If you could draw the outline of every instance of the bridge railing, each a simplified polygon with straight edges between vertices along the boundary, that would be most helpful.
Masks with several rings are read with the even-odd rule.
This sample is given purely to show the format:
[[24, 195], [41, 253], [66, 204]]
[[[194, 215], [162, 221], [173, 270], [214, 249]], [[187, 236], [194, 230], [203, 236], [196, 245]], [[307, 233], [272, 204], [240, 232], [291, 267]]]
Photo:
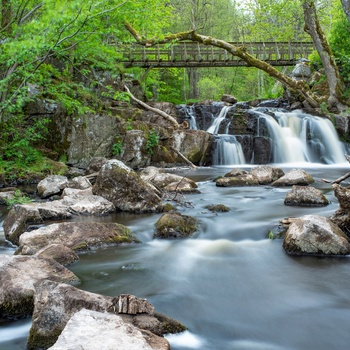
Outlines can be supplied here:
[[[123, 62], [126, 67], [136, 66], [145, 67], [185, 67], [189, 66], [202, 67], [225, 66], [243, 66], [247, 64], [239, 58], [230, 54], [224, 49], [192, 42], [180, 42], [173, 45], [157, 45], [150, 47], [146, 47], [136, 44], [118, 45], [117, 50], [121, 55], [120, 62]], [[294, 65], [297, 60], [301, 58], [307, 58], [313, 49], [312, 42], [252, 42], [246, 43], [236, 42], [232, 42], [233, 46], [244, 47], [248, 53], [261, 60], [266, 61], [273, 65]]]

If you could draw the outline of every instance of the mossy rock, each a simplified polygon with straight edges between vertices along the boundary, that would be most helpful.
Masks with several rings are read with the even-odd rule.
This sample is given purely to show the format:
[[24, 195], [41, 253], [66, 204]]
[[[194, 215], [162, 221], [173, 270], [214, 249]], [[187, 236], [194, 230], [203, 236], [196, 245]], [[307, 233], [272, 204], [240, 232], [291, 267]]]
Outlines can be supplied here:
[[196, 219], [190, 216], [183, 215], [175, 212], [176, 213], [167, 213], [163, 214], [161, 218], [157, 221], [155, 225], [156, 229], [154, 236], [154, 238], [186, 238], [190, 236], [197, 231], [198, 227], [198, 223]]
[[207, 205], [205, 208], [213, 212], [229, 212], [230, 210], [230, 208], [225, 205], [221, 204], [217, 204], [215, 205]]

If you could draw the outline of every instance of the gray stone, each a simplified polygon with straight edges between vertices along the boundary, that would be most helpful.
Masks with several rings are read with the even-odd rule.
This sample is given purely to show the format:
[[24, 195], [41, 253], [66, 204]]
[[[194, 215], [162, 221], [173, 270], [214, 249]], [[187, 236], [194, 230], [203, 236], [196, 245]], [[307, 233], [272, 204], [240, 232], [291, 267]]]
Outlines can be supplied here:
[[70, 188], [83, 190], [86, 189], [91, 188], [92, 186], [90, 182], [86, 177], [82, 176], [77, 176], [70, 180], [69, 179], [68, 187]]
[[26, 255], [32, 255], [38, 252], [39, 250], [52, 244], [61, 244], [75, 251], [87, 250], [92, 248], [106, 245], [128, 243], [135, 243], [139, 241], [126, 226], [120, 224], [114, 223], [84, 222], [65, 222], [53, 224], [39, 228], [33, 231], [23, 233], [19, 239], [19, 247], [16, 253]]
[[325, 206], [329, 204], [328, 199], [323, 195], [321, 191], [313, 187], [307, 186], [293, 186], [291, 191], [287, 193], [284, 203], [285, 205], [294, 206], [318, 207]]
[[42, 248], [34, 255], [40, 258], [50, 259], [48, 258], [50, 258], [54, 260], [63, 265], [68, 265], [73, 263], [79, 260], [78, 256], [73, 250], [62, 244], [50, 244]]
[[258, 186], [259, 184], [257, 178], [250, 174], [243, 174], [245, 175], [240, 175], [233, 177], [227, 177], [219, 178], [216, 182], [216, 186], [221, 187], [233, 187], [254, 186]]
[[307, 215], [297, 219], [290, 225], [288, 230], [285, 235], [283, 246], [285, 250], [288, 254], [299, 255], [323, 255], [327, 256], [338, 255], [346, 255], [350, 253], [350, 244], [346, 236], [341, 229], [330, 220], [324, 217], [317, 215]]
[[15, 319], [30, 316], [33, 310], [34, 305], [35, 283], [41, 280], [47, 280], [70, 283], [78, 282], [78, 278], [70, 271], [52, 259], [43, 259], [38, 257], [18, 256], [0, 255], [0, 319]]
[[275, 181], [277, 180], [284, 175], [284, 173], [282, 169], [270, 166], [264, 165], [260, 166], [258, 166], [251, 170], [250, 174], [254, 176], [257, 180], [260, 185], [265, 185], [270, 184]]
[[284, 175], [277, 180], [272, 183], [272, 186], [277, 187], [281, 187], [297, 185], [305, 186], [310, 184], [314, 182], [314, 180], [310, 174], [309, 174], [305, 171], [301, 169], [293, 169], [289, 171]]
[[38, 183], [37, 187], [37, 191], [38, 195], [42, 198], [46, 198], [53, 195], [58, 194], [60, 194], [64, 188], [68, 186], [68, 181], [67, 177], [59, 175], [50, 175]]
[[116, 160], [110, 160], [102, 167], [98, 175], [95, 183], [93, 187], [93, 193], [103, 197], [110, 201], [115, 205], [116, 209], [121, 211], [136, 212], [140, 213], [145, 212], [162, 212], [163, 206], [160, 198], [155, 191], [154, 187], [143, 180], [130, 168], [120, 161]]
[[226, 94], [222, 95], [221, 100], [222, 101], [228, 103], [233, 104], [237, 103], [237, 100], [233, 95]]
[[163, 338], [155, 336], [161, 343], [157, 347], [153, 347], [149, 344], [140, 330], [129, 323], [124, 322], [120, 316], [83, 309], [73, 315], [65, 327], [54, 346], [50, 347], [50, 350], [73, 350], [77, 349], [94, 350], [98, 349], [111, 350], [135, 350], [170, 349], [169, 343]]

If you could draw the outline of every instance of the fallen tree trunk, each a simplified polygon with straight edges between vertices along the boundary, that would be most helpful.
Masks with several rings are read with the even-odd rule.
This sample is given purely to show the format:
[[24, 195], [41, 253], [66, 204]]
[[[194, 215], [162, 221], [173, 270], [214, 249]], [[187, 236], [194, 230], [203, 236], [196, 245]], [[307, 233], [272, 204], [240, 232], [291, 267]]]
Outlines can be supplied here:
[[146, 109], [151, 111], [163, 117], [173, 124], [172, 125], [177, 129], [178, 127], [179, 129], [179, 125], [175, 118], [174, 118], [168, 114], [163, 111], [159, 110], [161, 109], [154, 108], [148, 105], [142, 101], [136, 98], [130, 91], [127, 86], [124, 85], [124, 88], [131, 99]]

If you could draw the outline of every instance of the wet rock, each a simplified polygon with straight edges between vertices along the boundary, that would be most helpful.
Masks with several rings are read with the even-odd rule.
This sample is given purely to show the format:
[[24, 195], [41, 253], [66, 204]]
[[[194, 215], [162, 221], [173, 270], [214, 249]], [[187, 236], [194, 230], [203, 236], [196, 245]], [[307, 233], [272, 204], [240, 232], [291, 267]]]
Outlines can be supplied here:
[[318, 207], [325, 206], [329, 204], [328, 199], [323, 195], [321, 191], [313, 187], [305, 186], [293, 186], [291, 191], [287, 193], [284, 203], [285, 205], [294, 206]]
[[305, 171], [301, 169], [293, 169], [289, 171], [284, 175], [277, 180], [272, 183], [272, 186], [277, 187], [281, 187], [297, 185], [304, 186], [308, 185], [314, 182], [314, 180], [312, 176]]
[[295, 220], [290, 226], [285, 236], [283, 246], [285, 250], [288, 254], [299, 255], [326, 255], [330, 256], [335, 255], [346, 255], [350, 253], [350, 244], [347, 237], [340, 228], [327, 218], [317, 215], [306, 215]]
[[216, 181], [216, 186], [221, 187], [232, 187], [253, 186], [258, 186], [259, 184], [257, 178], [250, 174], [244, 174], [246, 175], [241, 175], [234, 177], [227, 177], [221, 178]]
[[61, 244], [75, 251], [88, 250], [95, 247], [106, 245], [128, 243], [138, 243], [139, 241], [126, 226], [120, 224], [114, 223], [84, 222], [63, 222], [49, 225], [30, 232], [26, 232], [22, 234], [19, 240], [19, 247], [16, 253], [24, 255], [32, 255], [38, 252], [39, 250], [52, 244]]
[[47, 280], [70, 283], [78, 282], [78, 278], [70, 271], [52, 259], [44, 259], [35, 257], [0, 255], [0, 319], [16, 319], [30, 316], [33, 310], [34, 304], [33, 300], [35, 292], [35, 283], [41, 280]]
[[78, 256], [73, 250], [62, 244], [50, 244], [42, 248], [34, 255], [40, 258], [44, 258], [48, 259], [50, 258], [56, 261], [62, 265], [68, 265], [73, 263], [79, 260]]
[[155, 189], [149, 184], [140, 178], [135, 172], [120, 161], [116, 160], [110, 160], [102, 167], [97, 177], [96, 182], [93, 187], [93, 193], [103, 197], [110, 201], [115, 205], [116, 209], [121, 211], [136, 212], [140, 213], [145, 212], [161, 212], [163, 207], [160, 197], [156, 193]]
[[[116, 349], [125, 350], [131, 349], [136, 350], [170, 350], [170, 345], [166, 339], [153, 335], [152, 333], [144, 334], [140, 330], [129, 323], [124, 322], [120, 316], [90, 310], [82, 309], [71, 317], [57, 341], [50, 349], [53, 350], [67, 350], [74, 344], [74, 348], [89, 349], [93, 349], [116, 350]], [[152, 340], [148, 339], [150, 336]]]
[[282, 169], [270, 166], [264, 165], [260, 166], [258, 166], [251, 170], [250, 174], [254, 176], [257, 180], [260, 185], [267, 185], [277, 180], [284, 175], [284, 173]]
[[7, 200], [11, 199], [15, 194], [16, 191], [19, 191], [15, 188], [5, 188], [0, 190], [0, 205], [6, 205]]
[[71, 317], [80, 310], [84, 309], [113, 314], [119, 314], [120, 311], [133, 311], [132, 315], [124, 313], [120, 314], [124, 321], [131, 323], [138, 322], [142, 322], [142, 317], [147, 316], [154, 317], [153, 322], [143, 322], [144, 329], [155, 334], [159, 332], [162, 334], [179, 332], [185, 330], [184, 326], [178, 322], [160, 314], [154, 312], [154, 307], [144, 299], [139, 299], [130, 295], [123, 295], [116, 298], [83, 291], [66, 284], [60, 284], [49, 281], [43, 281], [36, 285], [35, 305], [33, 315], [33, 321], [28, 340], [28, 349], [48, 348], [53, 345]]
[[175, 213], [166, 213], [162, 215], [160, 219], [156, 222], [155, 227], [156, 229], [154, 234], [154, 238], [186, 238], [190, 236], [195, 232], [196, 232], [198, 228], [198, 224], [196, 219], [190, 216], [183, 215], [179, 213], [173, 212]]
[[230, 210], [230, 208], [225, 205], [221, 204], [218, 204], [214, 205], [209, 205], [205, 206], [205, 208], [213, 212], [229, 212]]
[[38, 183], [37, 188], [37, 192], [40, 198], [45, 198], [56, 194], [60, 194], [65, 187], [68, 187], [68, 181], [67, 177], [59, 175], [50, 175]]

